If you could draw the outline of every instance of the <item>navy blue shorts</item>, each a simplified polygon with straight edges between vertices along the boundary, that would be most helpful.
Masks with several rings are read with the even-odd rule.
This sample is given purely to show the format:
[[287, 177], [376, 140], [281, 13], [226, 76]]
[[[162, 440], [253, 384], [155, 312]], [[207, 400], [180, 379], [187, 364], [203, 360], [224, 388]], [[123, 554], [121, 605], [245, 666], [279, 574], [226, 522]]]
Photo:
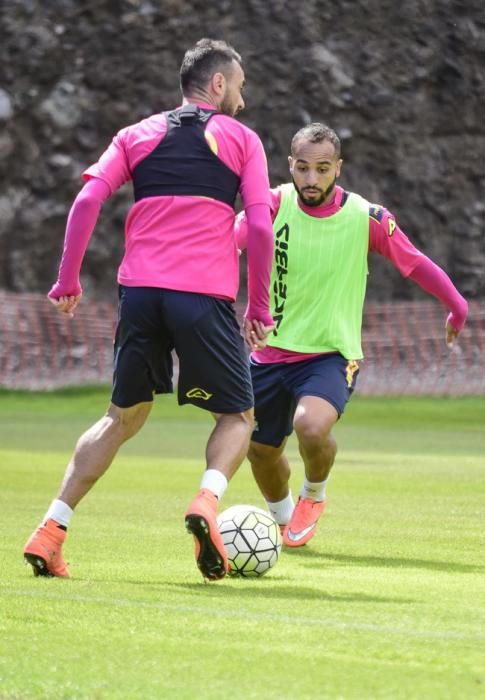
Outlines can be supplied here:
[[172, 393], [173, 362], [171, 353], [174, 349], [179, 359], [178, 403], [183, 404], [189, 403], [216, 413], [239, 413], [253, 407], [253, 395], [247, 354], [232, 303], [206, 295], [158, 288], [120, 286], [118, 320], [115, 341], [114, 370], [112, 402], [119, 407], [129, 407], [141, 402], [152, 401], [154, 393]]
[[305, 396], [316, 396], [324, 399], [334, 406], [340, 417], [355, 388], [359, 365], [354, 361], [348, 361], [341, 355], [337, 353], [322, 355], [311, 359], [293, 363], [277, 363], [263, 364], [251, 363], [251, 371], [255, 401], [255, 413], [256, 427], [252, 435], [252, 441], [277, 447], [293, 432], [293, 417], [299, 400]]

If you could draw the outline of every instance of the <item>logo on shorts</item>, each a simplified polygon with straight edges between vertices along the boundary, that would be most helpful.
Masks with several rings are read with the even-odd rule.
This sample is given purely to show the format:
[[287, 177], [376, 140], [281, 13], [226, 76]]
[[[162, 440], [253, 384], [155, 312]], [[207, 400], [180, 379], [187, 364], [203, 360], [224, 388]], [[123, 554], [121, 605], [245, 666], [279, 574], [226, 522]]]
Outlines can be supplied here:
[[205, 401], [209, 400], [213, 395], [213, 394], [206, 391], [198, 387], [194, 387], [186, 393], [186, 397], [190, 398], [201, 399]]
[[347, 365], [346, 370], [346, 378], [348, 389], [352, 388], [355, 373], [358, 371], [359, 367], [358, 363], [354, 360], [350, 360]]

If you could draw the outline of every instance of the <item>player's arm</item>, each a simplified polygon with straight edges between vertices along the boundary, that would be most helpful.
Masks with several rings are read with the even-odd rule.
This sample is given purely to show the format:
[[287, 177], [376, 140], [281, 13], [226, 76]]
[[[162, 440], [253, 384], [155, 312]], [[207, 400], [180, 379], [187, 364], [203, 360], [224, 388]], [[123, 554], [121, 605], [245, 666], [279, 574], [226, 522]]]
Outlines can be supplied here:
[[103, 203], [110, 195], [110, 188], [104, 181], [94, 177], [85, 184], [73, 202], [68, 218], [66, 227], [63, 252], [59, 268], [58, 279], [47, 295], [49, 299], [56, 307], [58, 311], [71, 317], [82, 296], [82, 290], [80, 282], [80, 271], [85, 252], [99, 215]]
[[49, 299], [61, 313], [71, 317], [82, 296], [82, 290], [80, 282], [80, 271], [83, 259], [103, 203], [125, 182], [131, 177], [124, 145], [124, 135], [127, 130], [122, 130], [115, 137], [110, 145], [95, 164], [88, 168], [83, 174], [86, 183], [75, 199], [69, 214], [66, 227], [63, 252], [59, 268], [58, 278], [48, 294]]
[[422, 259], [408, 277], [419, 285], [423, 290], [439, 299], [444, 306], [448, 309], [449, 314], [446, 320], [446, 343], [450, 348], [463, 328], [468, 314], [468, 303], [458, 291], [445, 271], [424, 255]]
[[[264, 346], [267, 336], [274, 326], [273, 320], [269, 309], [269, 291], [274, 244], [270, 208], [270, 190], [266, 158], [261, 141], [254, 132], [248, 132], [245, 162], [242, 169], [240, 191], [247, 222], [246, 247], [247, 253], [248, 288], [248, 303], [244, 319], [244, 332], [249, 345], [253, 350]], [[258, 326], [252, 324], [259, 321]]]
[[[237, 247], [241, 252], [247, 248], [248, 222], [245, 210], [243, 210], [236, 217], [234, 229]], [[281, 199], [281, 192], [278, 188], [270, 190], [270, 209], [271, 219], [273, 222], [279, 210]]]
[[272, 226], [269, 205], [263, 204], [253, 204], [246, 209], [247, 227], [247, 245], [248, 303], [244, 318], [244, 327], [246, 339], [251, 349], [255, 350], [264, 346], [268, 334], [275, 326], [269, 310], [269, 291], [274, 244]]
[[464, 326], [468, 311], [468, 305], [466, 301], [453, 284], [447, 274], [442, 269], [415, 247], [397, 224], [393, 215], [384, 208], [375, 206], [370, 208], [370, 250], [374, 250], [388, 259], [399, 271], [403, 276], [412, 280], [421, 287], [424, 291], [438, 299], [448, 309], [449, 314], [446, 320], [446, 343], [450, 347]]

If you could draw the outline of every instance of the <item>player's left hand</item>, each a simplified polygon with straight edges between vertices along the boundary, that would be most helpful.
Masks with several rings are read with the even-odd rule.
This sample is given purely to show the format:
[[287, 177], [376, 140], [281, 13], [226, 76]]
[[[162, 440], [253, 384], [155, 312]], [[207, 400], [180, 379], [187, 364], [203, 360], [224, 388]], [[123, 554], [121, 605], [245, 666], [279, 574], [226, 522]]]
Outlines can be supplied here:
[[249, 320], [245, 317], [243, 327], [245, 339], [251, 351], [253, 352], [266, 346], [268, 336], [274, 328], [274, 324], [267, 326], [256, 320]]
[[446, 343], [449, 349], [453, 347], [454, 342], [464, 327], [468, 313], [468, 304], [464, 298], [460, 296], [459, 300], [460, 302], [453, 311], [449, 313], [446, 319]]
[[459, 331], [455, 330], [452, 325], [448, 321], [446, 324], [446, 344], [448, 348], [452, 348], [455, 341], [459, 334]]

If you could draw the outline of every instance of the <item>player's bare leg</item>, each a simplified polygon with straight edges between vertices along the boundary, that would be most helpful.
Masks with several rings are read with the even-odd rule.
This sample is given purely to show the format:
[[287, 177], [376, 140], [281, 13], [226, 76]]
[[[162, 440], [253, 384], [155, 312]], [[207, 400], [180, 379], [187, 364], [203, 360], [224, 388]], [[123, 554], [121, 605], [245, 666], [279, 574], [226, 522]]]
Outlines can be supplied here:
[[294, 417], [294, 427], [298, 438], [299, 450], [303, 460], [305, 469], [305, 481], [297, 504], [290, 521], [284, 531], [283, 540], [287, 546], [296, 547], [306, 544], [315, 534], [317, 523], [324, 510], [326, 501], [325, 496], [326, 481], [334, 462], [337, 450], [336, 442], [331, 434], [331, 430], [338, 418], [338, 414], [335, 408], [328, 402], [318, 397], [306, 396], [299, 401]]
[[216, 520], [218, 501], [224, 492], [228, 482], [241, 464], [246, 455], [253, 426], [253, 409], [236, 414], [214, 414], [216, 424], [207, 442], [206, 455], [207, 468], [202, 480], [201, 489], [187, 510], [185, 520], [187, 530], [194, 536], [195, 546], [195, 555], [198, 567], [205, 578], [215, 580], [223, 578], [229, 569], [228, 559]]
[[321, 482], [326, 480], [333, 465], [337, 451], [337, 444], [330, 432], [338, 419], [338, 414], [335, 408], [328, 402], [322, 398], [311, 396], [305, 396], [299, 402], [295, 412], [293, 424], [298, 438], [299, 450], [305, 466], [305, 474], [309, 482]]
[[289, 493], [289, 481], [291, 472], [288, 460], [283, 451], [287, 441], [286, 437], [279, 447], [275, 447], [251, 441], [248, 454], [248, 458], [251, 464], [252, 472], [256, 482], [262, 494], [267, 501], [274, 502], [280, 501], [287, 497]]
[[35, 576], [44, 576], [69, 577], [69, 570], [62, 556], [62, 548], [66, 535], [67, 525], [74, 508], [109, 467], [121, 444], [138, 432], [148, 416], [152, 406], [152, 402], [144, 402], [123, 410], [111, 403], [105, 416], [85, 432], [79, 439], [72, 457], [66, 470], [65, 476], [56, 500], [52, 504], [43, 523], [36, 529], [24, 547], [24, 558], [33, 567]]
[[109, 467], [122, 444], [137, 433], [145, 422], [152, 408], [152, 402], [143, 402], [128, 408], [120, 408], [111, 403], [106, 414], [80, 437], [66, 471], [64, 479], [58, 494], [57, 498], [74, 508]]
[[289, 485], [289, 481], [291, 472], [287, 457], [284, 452], [287, 440], [286, 437], [278, 447], [251, 441], [248, 456], [251, 463], [252, 471], [257, 484], [266, 501], [269, 510], [279, 525], [282, 532], [290, 519], [294, 508], [294, 503]]
[[214, 414], [216, 424], [208, 440], [206, 451], [207, 468], [216, 469], [223, 473], [229, 481], [241, 464], [247, 453], [254, 420], [253, 409], [237, 414]]

